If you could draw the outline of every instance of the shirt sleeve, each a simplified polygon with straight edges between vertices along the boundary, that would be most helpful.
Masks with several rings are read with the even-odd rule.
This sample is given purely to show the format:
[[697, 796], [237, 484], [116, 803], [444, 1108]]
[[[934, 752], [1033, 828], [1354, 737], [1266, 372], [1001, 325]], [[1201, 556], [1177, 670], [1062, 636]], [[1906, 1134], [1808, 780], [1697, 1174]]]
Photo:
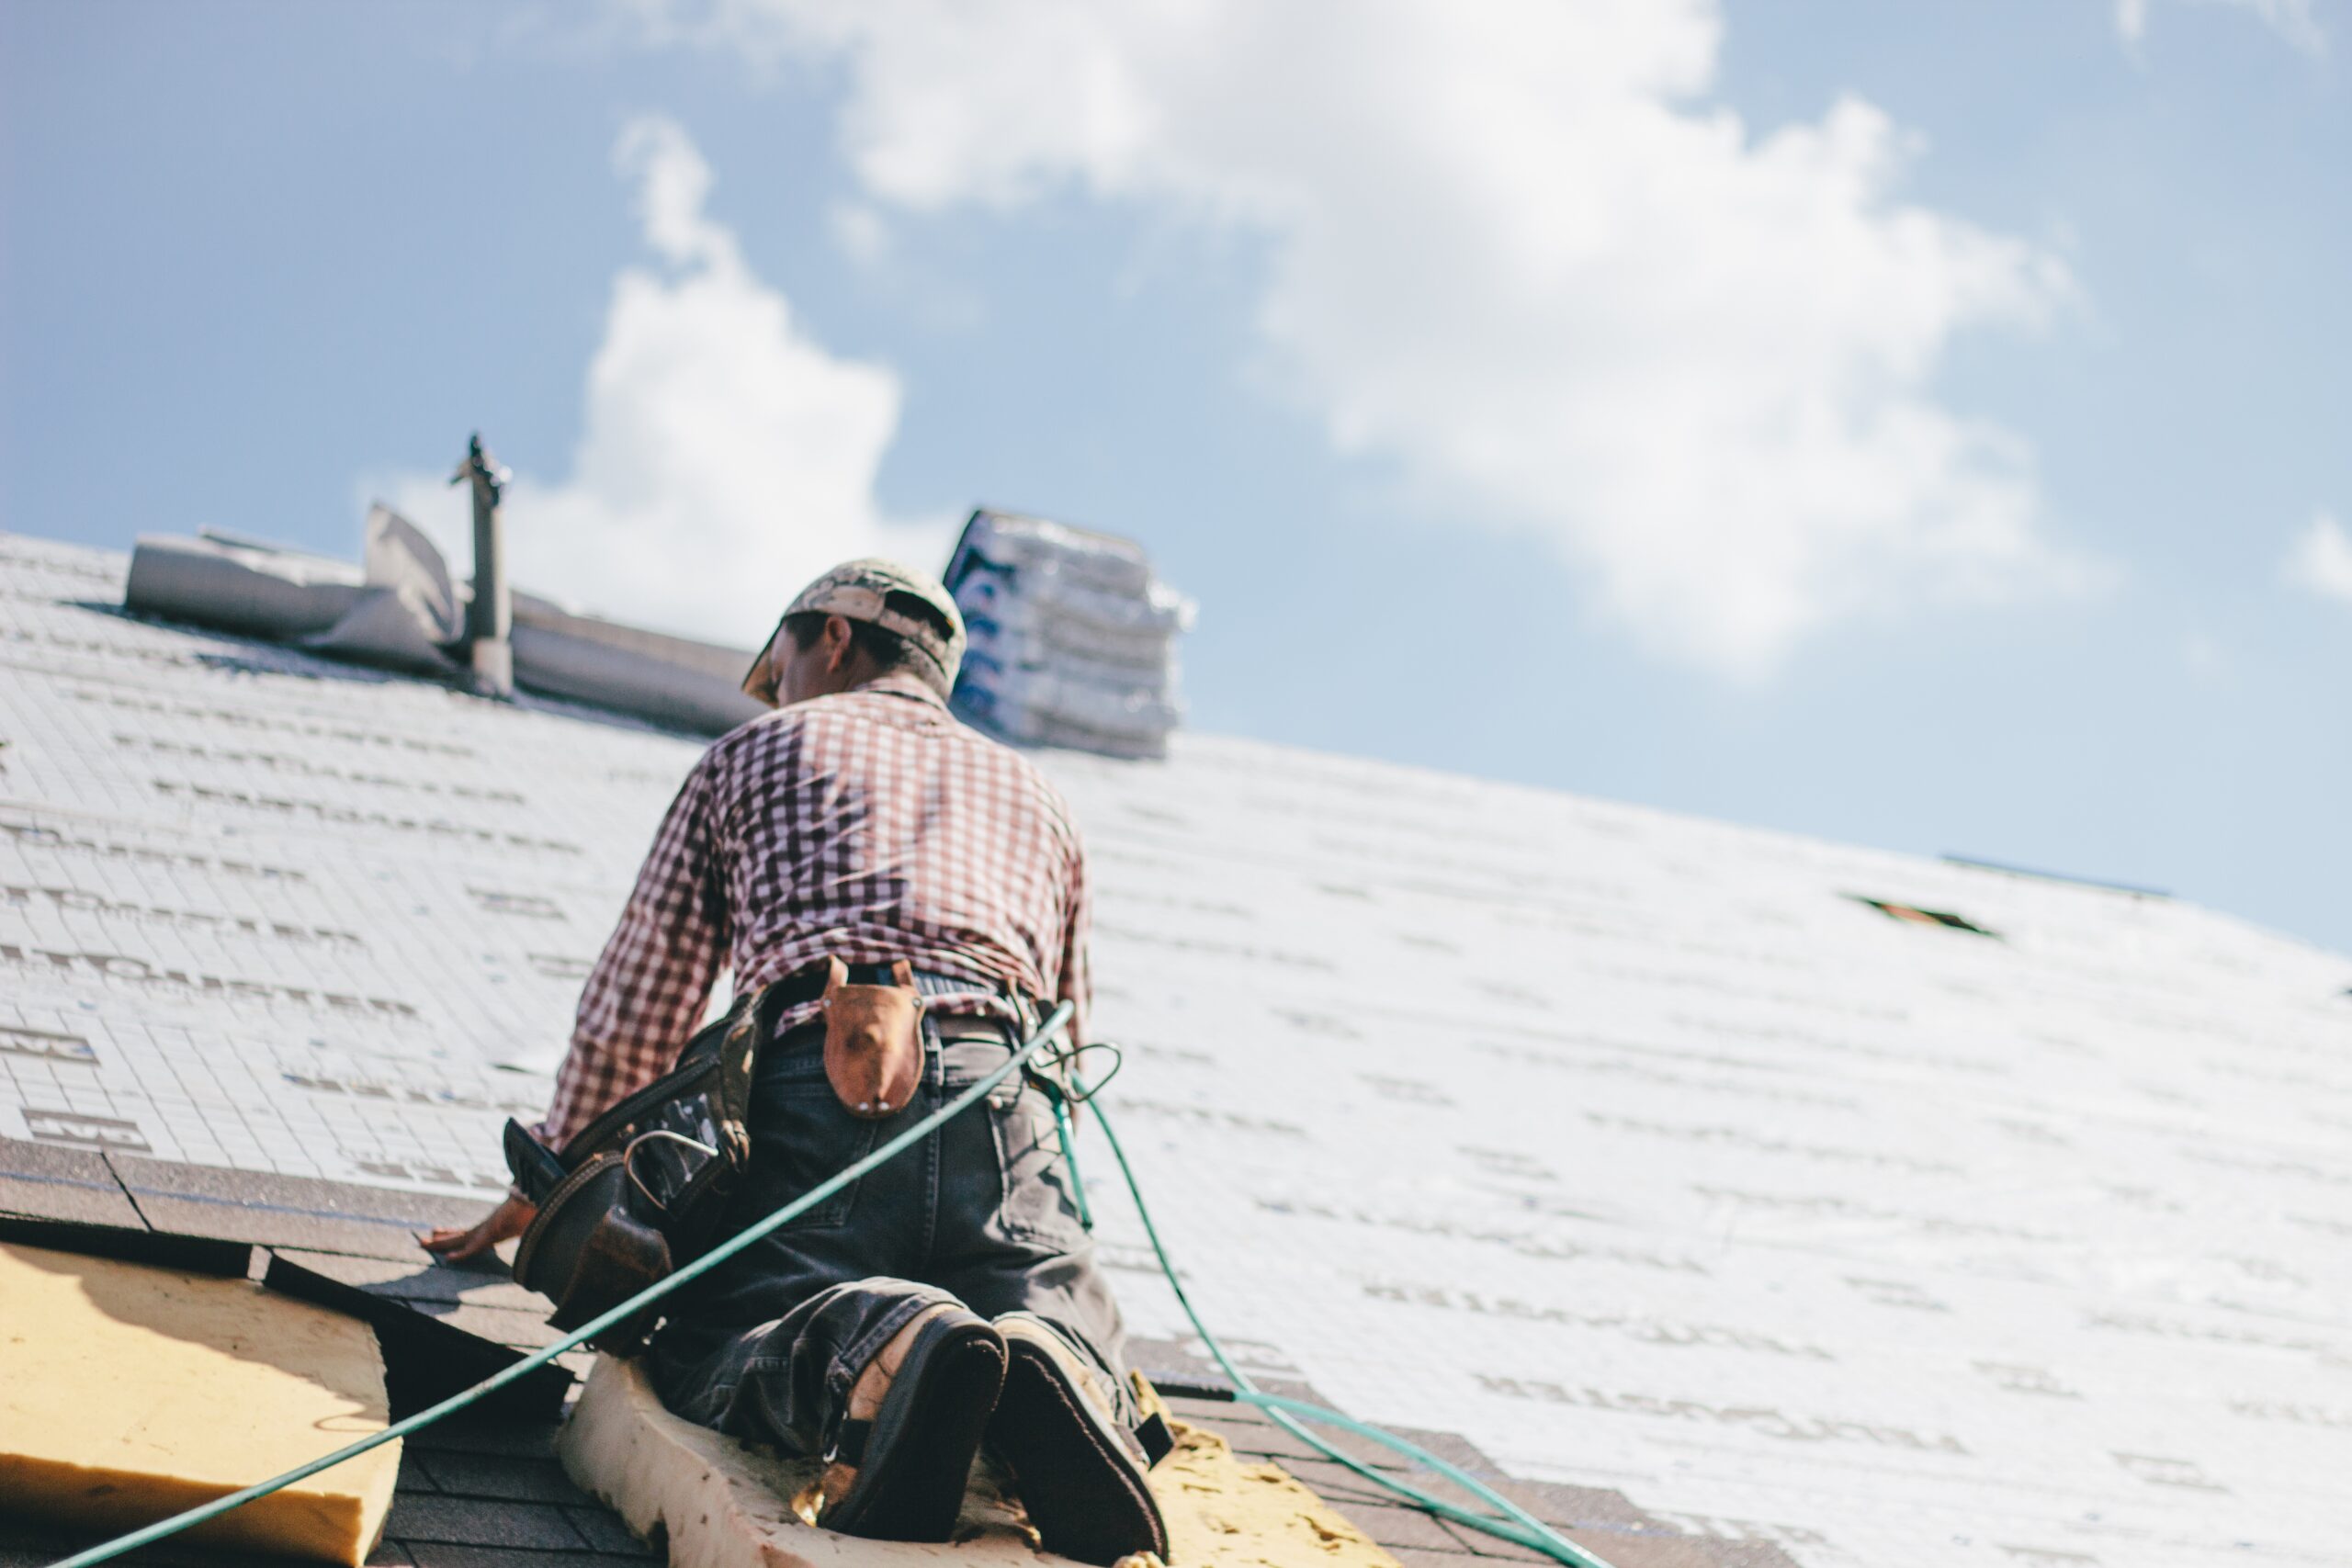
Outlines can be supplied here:
[[703, 1014], [729, 942], [729, 913], [716, 838], [718, 817], [712, 755], [707, 752], [686, 780], [661, 826], [622, 915], [582, 990], [570, 1050], [558, 1074], [554, 1098], [540, 1135], [559, 1150], [602, 1112], [667, 1069]]
[[1060, 972], [1056, 986], [1056, 1000], [1071, 1002], [1074, 1010], [1066, 1039], [1074, 1046], [1088, 1040], [1085, 1028], [1091, 1008], [1091, 960], [1089, 951], [1091, 914], [1083, 847], [1074, 837], [1069, 864], [1068, 902], [1061, 944]]

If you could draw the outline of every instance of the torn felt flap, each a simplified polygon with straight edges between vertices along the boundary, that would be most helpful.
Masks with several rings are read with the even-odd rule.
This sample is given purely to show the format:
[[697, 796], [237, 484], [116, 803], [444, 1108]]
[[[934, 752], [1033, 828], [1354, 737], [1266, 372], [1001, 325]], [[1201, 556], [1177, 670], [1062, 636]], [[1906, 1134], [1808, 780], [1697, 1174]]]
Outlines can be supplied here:
[[463, 628], [458, 594], [441, 553], [413, 525], [379, 503], [372, 508], [366, 521], [363, 560], [365, 578], [361, 592], [329, 628], [299, 638], [302, 647], [372, 664], [431, 673], [454, 673], [458, 667], [443, 650], [461, 639]]

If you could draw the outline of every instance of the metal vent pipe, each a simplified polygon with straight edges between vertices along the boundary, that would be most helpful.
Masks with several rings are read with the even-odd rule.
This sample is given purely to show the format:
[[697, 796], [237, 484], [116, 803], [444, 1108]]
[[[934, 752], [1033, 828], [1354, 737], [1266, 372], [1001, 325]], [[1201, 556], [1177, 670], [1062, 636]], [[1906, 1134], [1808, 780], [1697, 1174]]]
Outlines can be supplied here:
[[478, 685], [491, 694], [503, 697], [513, 695], [512, 601], [506, 576], [500, 499], [510, 474], [487, 451], [478, 432], [472, 435], [467, 455], [449, 482], [471, 485], [474, 567], [472, 597], [468, 611], [467, 637], [470, 664]]

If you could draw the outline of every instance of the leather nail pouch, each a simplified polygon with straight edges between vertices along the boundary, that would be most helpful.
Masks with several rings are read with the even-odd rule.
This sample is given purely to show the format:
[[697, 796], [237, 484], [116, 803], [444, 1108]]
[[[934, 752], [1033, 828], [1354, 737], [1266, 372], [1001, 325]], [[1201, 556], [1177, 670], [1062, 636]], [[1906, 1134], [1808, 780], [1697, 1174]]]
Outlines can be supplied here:
[[921, 1023], [924, 1002], [914, 984], [910, 964], [902, 959], [888, 965], [849, 965], [831, 958], [823, 1000], [826, 1027], [824, 1063], [828, 1079], [840, 1102], [854, 1117], [879, 1121], [899, 1113], [914, 1096], [923, 1070]]

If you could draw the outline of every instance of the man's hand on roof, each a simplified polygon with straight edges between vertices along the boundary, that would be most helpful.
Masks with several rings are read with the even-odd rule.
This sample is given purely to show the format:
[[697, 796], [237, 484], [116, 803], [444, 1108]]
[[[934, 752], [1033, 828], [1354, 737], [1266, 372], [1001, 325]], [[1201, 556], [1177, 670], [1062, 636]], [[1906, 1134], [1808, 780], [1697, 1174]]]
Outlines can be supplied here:
[[470, 1228], [440, 1228], [418, 1238], [424, 1248], [444, 1262], [465, 1262], [492, 1251], [499, 1243], [521, 1235], [537, 1214], [536, 1205], [512, 1192], [490, 1214]]

